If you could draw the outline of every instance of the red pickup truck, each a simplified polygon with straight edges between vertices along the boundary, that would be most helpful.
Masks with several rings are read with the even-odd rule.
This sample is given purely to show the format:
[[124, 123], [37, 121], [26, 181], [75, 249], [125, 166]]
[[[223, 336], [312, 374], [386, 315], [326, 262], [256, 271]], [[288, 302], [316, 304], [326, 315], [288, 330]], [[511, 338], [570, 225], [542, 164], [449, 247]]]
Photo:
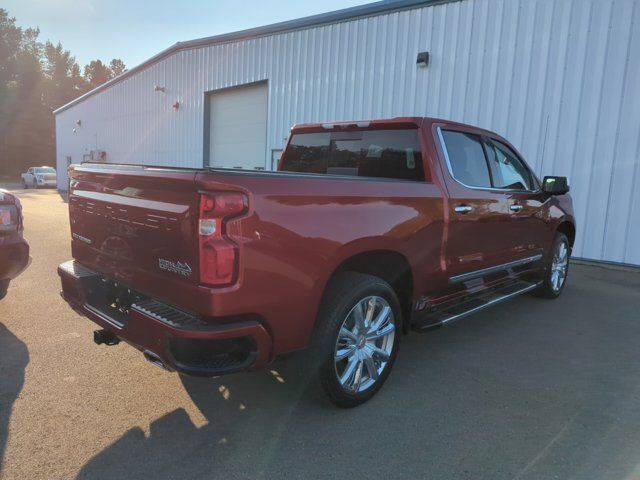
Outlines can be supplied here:
[[30, 261], [29, 252], [29, 247], [23, 236], [23, 223], [22, 208], [18, 198], [5, 190], [0, 189], [0, 299], [3, 299], [7, 293], [10, 281], [16, 277], [26, 269]]
[[541, 183], [512, 145], [496, 133], [457, 123], [429, 118], [399, 118], [371, 121], [294, 126], [276, 172], [86, 164], [70, 169], [69, 205], [73, 260], [59, 266], [63, 297], [76, 310], [102, 327], [93, 334], [97, 344], [117, 344], [121, 339], [142, 351], [148, 360], [167, 369], [193, 375], [214, 376], [262, 366], [283, 354], [309, 348], [309, 360], [331, 400], [341, 407], [355, 406], [369, 399], [383, 385], [397, 356], [400, 336], [410, 330], [427, 331], [528, 291], [553, 299], [563, 290], [576, 229], [566, 177], [546, 177]]

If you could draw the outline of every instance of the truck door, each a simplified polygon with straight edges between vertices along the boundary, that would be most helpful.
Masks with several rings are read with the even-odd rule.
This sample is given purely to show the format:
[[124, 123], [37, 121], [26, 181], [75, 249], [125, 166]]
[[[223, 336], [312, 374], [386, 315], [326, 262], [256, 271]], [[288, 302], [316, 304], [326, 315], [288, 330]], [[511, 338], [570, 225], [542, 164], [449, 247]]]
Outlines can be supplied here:
[[443, 174], [449, 195], [449, 222], [446, 240], [446, 261], [450, 284], [461, 284], [467, 281], [485, 277], [496, 272], [503, 275], [505, 270], [500, 267], [516, 260], [517, 256], [514, 251], [516, 240], [510, 224], [511, 214], [508, 197], [502, 192], [494, 189], [482, 137], [471, 128], [457, 127], [453, 128], [445, 127], [436, 129], [443, 159]]
[[528, 258], [542, 253], [545, 242], [549, 241], [549, 233], [545, 223], [544, 216], [540, 215], [540, 211], [546, 198], [540, 188], [539, 182], [518, 154], [510, 147], [500, 140], [492, 138], [482, 138], [490, 168], [493, 186], [500, 189], [508, 202], [510, 218], [509, 227], [510, 237], [513, 243], [511, 253], [517, 257]]

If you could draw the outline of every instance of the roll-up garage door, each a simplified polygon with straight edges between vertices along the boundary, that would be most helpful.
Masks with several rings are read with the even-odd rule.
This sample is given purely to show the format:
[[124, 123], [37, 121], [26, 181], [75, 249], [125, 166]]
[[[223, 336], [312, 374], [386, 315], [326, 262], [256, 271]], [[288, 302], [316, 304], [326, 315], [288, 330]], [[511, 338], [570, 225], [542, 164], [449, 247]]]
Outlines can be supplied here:
[[265, 167], [267, 111], [267, 83], [213, 92], [210, 96], [210, 154], [209, 163], [211, 167], [254, 169]]

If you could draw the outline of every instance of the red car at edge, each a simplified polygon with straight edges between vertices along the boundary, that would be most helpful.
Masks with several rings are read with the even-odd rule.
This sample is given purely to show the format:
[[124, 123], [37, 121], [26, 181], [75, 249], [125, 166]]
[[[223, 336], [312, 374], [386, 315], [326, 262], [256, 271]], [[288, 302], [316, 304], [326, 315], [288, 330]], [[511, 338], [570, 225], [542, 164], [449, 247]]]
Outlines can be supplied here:
[[24, 228], [21, 204], [18, 198], [5, 190], [0, 189], [0, 299], [4, 298], [7, 294], [9, 283], [27, 268], [30, 260], [29, 253], [29, 247], [23, 236], [23, 230]]

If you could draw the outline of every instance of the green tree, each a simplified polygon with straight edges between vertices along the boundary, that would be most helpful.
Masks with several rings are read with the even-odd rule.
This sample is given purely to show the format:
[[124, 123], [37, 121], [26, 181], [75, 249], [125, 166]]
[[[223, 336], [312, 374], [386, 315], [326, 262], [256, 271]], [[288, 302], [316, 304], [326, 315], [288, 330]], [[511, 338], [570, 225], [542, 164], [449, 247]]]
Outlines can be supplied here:
[[44, 104], [42, 95], [43, 77], [41, 58], [43, 45], [38, 41], [39, 30], [30, 28], [22, 29], [15, 25], [15, 19], [10, 17], [5, 10], [0, 9], [0, 72], [0, 174], [17, 173], [32, 159], [51, 162], [51, 153], [54, 148], [50, 113]]
[[17, 175], [31, 165], [55, 163], [55, 120], [52, 112], [75, 98], [126, 71], [125, 63], [119, 59], [112, 59], [108, 66], [98, 60], [91, 61], [82, 71], [71, 52], [64, 49], [61, 43], [54, 44], [48, 41], [42, 43], [39, 39], [40, 32], [38, 28], [20, 28], [6, 10], [0, 8], [0, 175]]
[[80, 69], [75, 59], [68, 50], [65, 50], [59, 42], [56, 46], [47, 41], [44, 47], [44, 73], [46, 81], [45, 96], [45, 101], [52, 111], [70, 101], [85, 92], [86, 86], [84, 80], [80, 74]]
[[7, 88], [7, 84], [13, 79], [15, 64], [15, 60], [19, 45], [22, 38], [22, 30], [15, 25], [15, 18], [10, 17], [7, 11], [0, 8], [0, 92]]
[[127, 71], [126, 65], [125, 64], [122, 60], [113, 58], [111, 61], [109, 67], [111, 71], [112, 75], [112, 77], [114, 77], [118, 76]]
[[103, 64], [101, 60], [94, 60], [84, 67], [84, 76], [85, 80], [90, 88], [90, 90], [104, 83], [112, 78], [113, 76], [112, 72], [109, 67]]
[[110, 62], [108, 66], [100, 60], [92, 60], [89, 64], [84, 67], [84, 79], [87, 85], [87, 89], [90, 90], [120, 75], [126, 71], [126, 66], [122, 60], [113, 58]]

